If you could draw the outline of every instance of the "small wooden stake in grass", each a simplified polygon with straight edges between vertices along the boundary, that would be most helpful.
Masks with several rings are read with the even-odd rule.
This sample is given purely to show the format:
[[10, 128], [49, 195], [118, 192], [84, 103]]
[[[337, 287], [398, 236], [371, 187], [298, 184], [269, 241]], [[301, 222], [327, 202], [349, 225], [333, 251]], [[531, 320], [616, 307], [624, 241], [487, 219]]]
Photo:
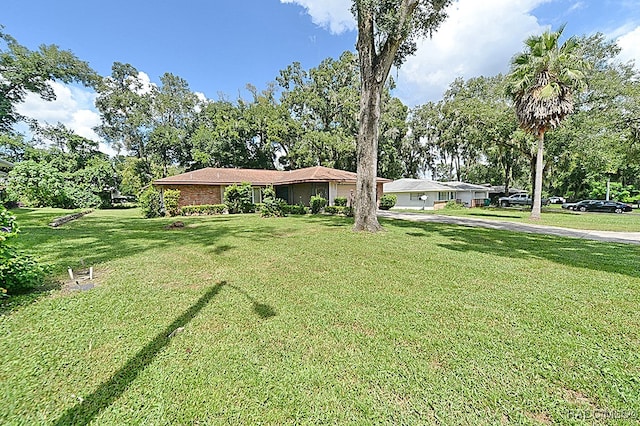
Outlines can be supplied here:
[[73, 272], [71, 268], [68, 268], [68, 273], [71, 281], [72, 280], [73, 282], [74, 278]]
[[90, 267], [89, 270], [89, 279], [92, 280], [93, 280], [93, 267]]

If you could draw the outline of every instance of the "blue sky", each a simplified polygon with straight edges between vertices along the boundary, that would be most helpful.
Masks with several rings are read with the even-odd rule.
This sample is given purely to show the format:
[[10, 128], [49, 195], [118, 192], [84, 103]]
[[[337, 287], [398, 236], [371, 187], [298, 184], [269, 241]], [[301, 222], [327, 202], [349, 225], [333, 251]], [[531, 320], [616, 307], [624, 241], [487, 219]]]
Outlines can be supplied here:
[[[105, 2], [70, 0], [3, 0], [0, 22], [6, 32], [33, 50], [40, 44], [56, 44], [72, 51], [102, 75], [109, 75], [113, 61], [130, 63], [143, 73], [141, 77], [155, 84], [164, 72], [171, 72], [187, 80], [193, 90], [213, 100], [222, 94], [231, 99], [249, 94], [244, 88], [248, 82], [262, 89], [278, 75], [278, 71], [297, 60], [307, 69], [328, 57], [336, 58], [345, 50], [354, 50], [356, 36], [353, 19], [349, 11], [350, 0], [185, 0], [181, 2], [128, 0], [112, 0]], [[640, 0], [458, 0], [451, 6], [449, 17], [432, 39], [423, 41], [417, 54], [400, 69], [391, 71], [399, 84], [395, 94], [410, 106], [439, 99], [449, 83], [459, 76], [467, 78], [507, 71], [510, 58], [521, 49], [526, 36], [566, 23], [565, 35], [580, 35], [601, 32], [623, 46], [623, 60], [634, 59], [640, 64]], [[91, 104], [96, 94], [81, 88], [56, 85], [59, 101], [45, 104], [33, 96], [20, 108], [23, 113], [53, 123], [61, 121], [85, 136], [95, 138], [91, 131], [98, 118]]]

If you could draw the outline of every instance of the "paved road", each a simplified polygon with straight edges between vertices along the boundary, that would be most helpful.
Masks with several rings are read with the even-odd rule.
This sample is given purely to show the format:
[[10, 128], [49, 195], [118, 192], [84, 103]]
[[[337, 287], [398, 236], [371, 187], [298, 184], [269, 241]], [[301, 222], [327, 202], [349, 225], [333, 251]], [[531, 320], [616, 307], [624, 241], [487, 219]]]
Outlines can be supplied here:
[[419, 222], [433, 222], [458, 225], [463, 226], [476, 227], [523, 232], [586, 239], [599, 241], [634, 244], [640, 244], [640, 232], [621, 232], [586, 230], [581, 230], [541, 225], [502, 221], [463, 217], [457, 217], [432, 214], [410, 213], [378, 210], [378, 217], [392, 219], [405, 220]]

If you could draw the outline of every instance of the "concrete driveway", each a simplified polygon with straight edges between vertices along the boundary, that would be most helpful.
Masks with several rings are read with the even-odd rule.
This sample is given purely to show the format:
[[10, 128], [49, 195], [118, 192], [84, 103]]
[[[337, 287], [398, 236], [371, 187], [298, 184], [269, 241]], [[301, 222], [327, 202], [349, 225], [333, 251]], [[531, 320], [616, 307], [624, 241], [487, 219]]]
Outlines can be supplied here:
[[449, 224], [472, 227], [480, 227], [493, 229], [559, 236], [609, 242], [633, 244], [640, 244], [640, 232], [621, 232], [586, 230], [581, 230], [549, 226], [492, 220], [463, 217], [456, 217], [433, 214], [410, 213], [379, 210], [378, 217], [390, 219], [403, 220], [418, 222], [432, 222]]

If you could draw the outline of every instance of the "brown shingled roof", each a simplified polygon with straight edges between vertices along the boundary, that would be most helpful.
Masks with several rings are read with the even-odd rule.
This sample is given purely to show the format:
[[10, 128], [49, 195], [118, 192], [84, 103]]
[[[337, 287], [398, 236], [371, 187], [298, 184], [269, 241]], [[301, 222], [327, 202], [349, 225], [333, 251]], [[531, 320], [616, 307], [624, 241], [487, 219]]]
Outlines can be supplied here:
[[[355, 183], [357, 179], [356, 173], [319, 166], [289, 171], [253, 169], [215, 168], [206, 168], [156, 180], [153, 184], [168, 185], [183, 185], [187, 184], [206, 185], [227, 185], [246, 182], [259, 186], [266, 185], [277, 185], [310, 182], [326, 182], [326, 181]], [[382, 178], [376, 178], [380, 182], [389, 182], [390, 180]]]

